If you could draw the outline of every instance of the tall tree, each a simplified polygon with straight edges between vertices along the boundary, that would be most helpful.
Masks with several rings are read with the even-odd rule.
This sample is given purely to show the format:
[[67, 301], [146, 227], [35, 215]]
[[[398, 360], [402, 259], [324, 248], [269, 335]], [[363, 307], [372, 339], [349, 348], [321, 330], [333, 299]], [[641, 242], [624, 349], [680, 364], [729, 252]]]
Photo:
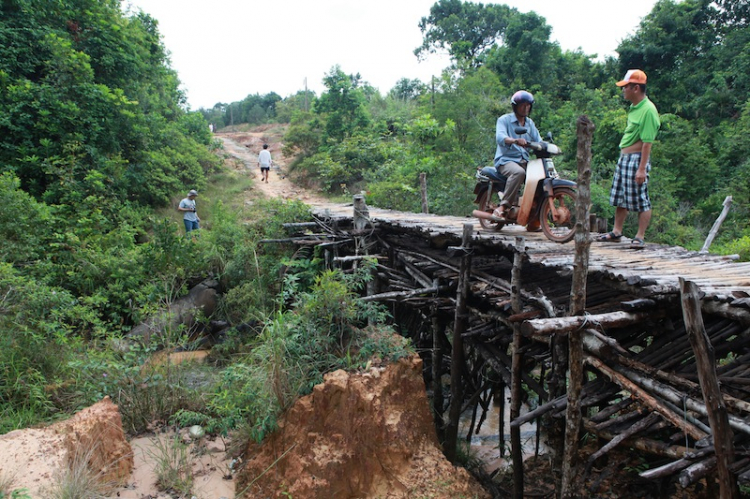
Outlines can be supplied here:
[[699, 118], [713, 126], [725, 118], [738, 116], [750, 87], [750, 29], [747, 24], [748, 2], [697, 0], [687, 0], [677, 3], [672, 0], [660, 0], [643, 20], [637, 33], [621, 43], [617, 50], [620, 55], [620, 72], [637, 67], [645, 70], [649, 76], [649, 86], [658, 90], [660, 111], [672, 112], [687, 118]]
[[494, 45], [500, 41], [508, 25], [511, 14], [516, 11], [505, 5], [475, 3], [458, 0], [440, 0], [430, 8], [430, 15], [421, 19], [419, 26], [423, 34], [423, 44], [414, 51], [415, 55], [422, 57], [427, 53], [434, 53], [438, 50], [446, 49], [454, 61], [475, 67], [481, 64], [482, 56]]
[[371, 121], [365, 105], [366, 99], [359, 74], [353, 75], [346, 75], [339, 66], [334, 66], [324, 77], [323, 82], [327, 90], [318, 98], [313, 109], [315, 113], [325, 117], [325, 130], [327, 137], [327, 141], [339, 141], [352, 135], [355, 131], [366, 128]]
[[555, 45], [549, 41], [551, 27], [546, 22], [544, 18], [533, 12], [527, 13], [513, 12], [509, 18], [508, 24], [505, 30], [502, 45], [494, 46], [487, 58], [487, 65], [491, 68], [507, 83], [512, 86], [522, 88], [531, 88], [535, 86], [546, 88], [550, 86], [554, 80], [555, 74], [551, 56], [554, 52]]

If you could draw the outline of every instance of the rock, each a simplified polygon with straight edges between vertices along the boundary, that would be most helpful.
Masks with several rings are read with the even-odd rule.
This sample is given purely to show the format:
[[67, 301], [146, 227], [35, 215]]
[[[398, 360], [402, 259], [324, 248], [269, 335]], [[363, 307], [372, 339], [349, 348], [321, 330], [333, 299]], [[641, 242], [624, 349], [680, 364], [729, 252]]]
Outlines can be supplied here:
[[192, 440], [197, 440], [205, 436], [205, 430], [199, 425], [194, 425], [189, 428], [188, 432]]
[[180, 325], [184, 325], [189, 331], [196, 323], [196, 318], [200, 312], [204, 317], [210, 317], [216, 309], [218, 302], [218, 293], [219, 283], [214, 280], [206, 280], [193, 287], [187, 295], [176, 300], [165, 310], [132, 329], [127, 335], [126, 339], [143, 341], [147, 344], [151, 341], [152, 337], [159, 338], [167, 329], [176, 330]]

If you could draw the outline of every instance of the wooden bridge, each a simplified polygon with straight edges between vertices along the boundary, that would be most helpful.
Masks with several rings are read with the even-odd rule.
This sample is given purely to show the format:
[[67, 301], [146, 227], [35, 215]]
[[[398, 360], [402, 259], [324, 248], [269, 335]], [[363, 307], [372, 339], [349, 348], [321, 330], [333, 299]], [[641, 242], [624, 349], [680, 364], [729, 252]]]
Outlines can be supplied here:
[[[750, 263], [738, 263], [731, 258], [687, 251], [683, 248], [647, 243], [645, 249], [632, 251], [627, 243], [590, 243], [585, 289], [585, 314], [569, 316], [576, 257], [576, 243], [558, 244], [512, 225], [499, 232], [480, 231], [475, 219], [387, 211], [348, 204], [313, 208], [314, 223], [289, 225], [289, 242], [303, 247], [318, 246], [328, 265], [349, 268], [367, 255], [377, 260], [376, 278], [363, 299], [387, 302], [396, 323], [410, 334], [425, 363], [425, 379], [432, 396], [435, 419], [450, 458], [457, 414], [471, 408], [475, 411], [469, 434], [484, 420], [484, 412], [499, 409], [491, 402], [494, 394], [519, 393], [522, 382], [539, 402], [535, 411], [511, 410], [511, 429], [530, 419], [544, 418], [553, 449], [561, 446], [568, 407], [566, 335], [575, 333], [582, 337], [585, 375], [580, 397], [582, 431], [598, 437], [599, 446], [579, 468], [584, 478], [595, 462], [597, 468], [615, 467], [622, 463], [605, 460], [613, 446], [626, 446], [650, 455], [650, 469], [640, 474], [645, 479], [687, 487], [703, 479], [713, 482], [718, 470], [728, 469], [738, 485], [750, 482], [750, 352]], [[701, 324], [710, 343], [707, 354], [722, 394], [715, 401], [702, 392], [699, 366], [704, 354], [696, 351], [685, 320], [683, 284], [698, 286]], [[724, 415], [730, 427], [718, 430], [714, 423], [716, 411]], [[466, 293], [461, 293], [461, 272], [467, 276]], [[467, 238], [465, 224], [473, 224], [474, 231]]]

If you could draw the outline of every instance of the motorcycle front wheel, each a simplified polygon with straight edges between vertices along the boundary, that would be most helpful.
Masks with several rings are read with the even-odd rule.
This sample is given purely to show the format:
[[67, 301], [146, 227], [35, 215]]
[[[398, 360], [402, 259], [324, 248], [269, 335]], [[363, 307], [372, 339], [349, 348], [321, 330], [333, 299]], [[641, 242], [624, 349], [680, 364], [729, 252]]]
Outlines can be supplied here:
[[568, 187], [559, 187], [554, 189], [552, 197], [545, 200], [541, 210], [540, 216], [541, 226], [543, 231], [547, 238], [555, 242], [564, 243], [573, 239], [575, 234], [576, 214], [576, 200], [577, 196], [575, 191]]
[[[486, 188], [479, 197], [478, 208], [480, 210], [491, 214], [498, 207], [497, 203], [493, 201], [493, 192], [491, 188]], [[482, 228], [488, 230], [493, 230], [500, 231], [505, 224], [492, 221], [493, 220], [479, 218], [479, 221]]]

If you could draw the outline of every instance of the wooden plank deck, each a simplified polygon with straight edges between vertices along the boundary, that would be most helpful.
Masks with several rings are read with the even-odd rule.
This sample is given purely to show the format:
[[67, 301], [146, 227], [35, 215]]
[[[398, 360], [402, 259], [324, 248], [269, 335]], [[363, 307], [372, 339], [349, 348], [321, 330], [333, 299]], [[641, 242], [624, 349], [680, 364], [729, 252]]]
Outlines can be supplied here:
[[[750, 296], [750, 262], [737, 263], [732, 257], [697, 253], [678, 246], [663, 245], [647, 242], [644, 249], [636, 250], [629, 248], [629, 239], [624, 237], [620, 243], [606, 243], [592, 242], [590, 247], [589, 274], [599, 274], [614, 281], [630, 283], [638, 294], [676, 293], [679, 288], [679, 277], [695, 282], [707, 296], [703, 299], [730, 303]], [[516, 237], [525, 237], [526, 251], [529, 261], [561, 272], [572, 271], [575, 246], [573, 241], [563, 244], [551, 242], [541, 233], [528, 233], [521, 227], [510, 225], [497, 232], [482, 230], [476, 218], [443, 216], [392, 211], [369, 207], [369, 216], [374, 225], [399, 231], [426, 239], [449, 240], [456, 244], [460, 241], [463, 224], [472, 223], [476, 227], [473, 244], [484, 247], [511, 250], [515, 244]], [[344, 219], [353, 217], [351, 203], [313, 209], [315, 216]]]

